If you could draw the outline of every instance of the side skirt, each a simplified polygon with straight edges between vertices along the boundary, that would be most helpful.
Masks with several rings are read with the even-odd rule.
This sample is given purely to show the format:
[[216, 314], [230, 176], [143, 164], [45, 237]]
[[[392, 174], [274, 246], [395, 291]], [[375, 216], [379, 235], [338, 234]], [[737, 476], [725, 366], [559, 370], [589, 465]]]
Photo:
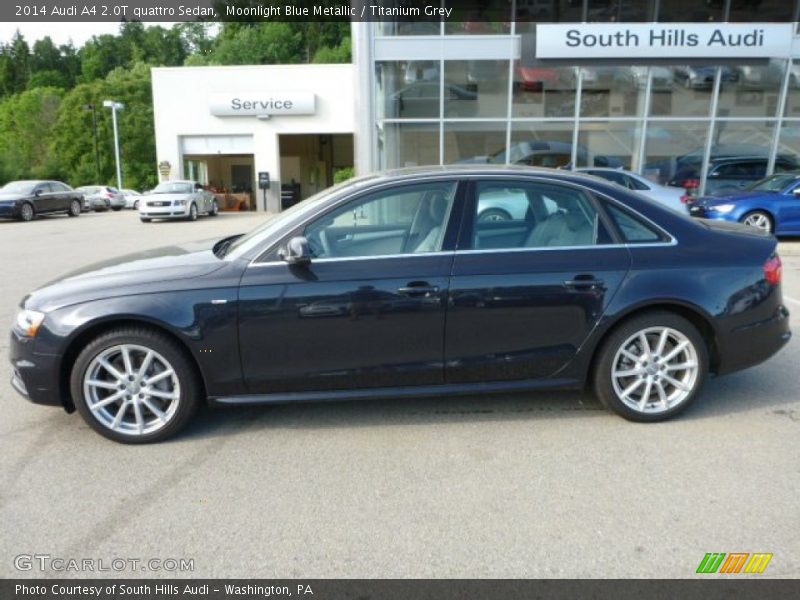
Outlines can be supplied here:
[[423, 398], [427, 397], [506, 393], [524, 391], [558, 389], [582, 389], [582, 383], [573, 379], [538, 379], [492, 382], [464, 383], [398, 387], [300, 392], [293, 392], [216, 397], [209, 397], [209, 404], [213, 406], [272, 404], [299, 402], [309, 402], [351, 400], [370, 400], [394, 398]]

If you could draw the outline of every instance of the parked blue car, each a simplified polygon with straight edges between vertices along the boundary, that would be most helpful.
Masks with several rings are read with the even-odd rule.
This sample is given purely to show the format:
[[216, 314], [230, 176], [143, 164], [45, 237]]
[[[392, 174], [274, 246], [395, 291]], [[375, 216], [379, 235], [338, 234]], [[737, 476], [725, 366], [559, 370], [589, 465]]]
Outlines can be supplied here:
[[754, 183], [744, 190], [721, 196], [704, 196], [689, 204], [689, 214], [694, 217], [739, 222], [778, 235], [800, 235], [800, 171], [777, 173]]

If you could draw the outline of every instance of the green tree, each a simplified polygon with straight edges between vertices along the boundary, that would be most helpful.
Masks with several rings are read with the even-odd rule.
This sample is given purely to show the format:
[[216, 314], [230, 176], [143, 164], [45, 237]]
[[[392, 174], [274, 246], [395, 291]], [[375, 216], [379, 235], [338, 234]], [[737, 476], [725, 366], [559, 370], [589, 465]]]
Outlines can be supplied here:
[[9, 96], [0, 103], [0, 171], [5, 179], [19, 179], [55, 176], [60, 174], [56, 161], [50, 151], [50, 146], [62, 99], [63, 91], [55, 88], [40, 87]]
[[333, 63], [347, 63], [352, 62], [351, 49], [351, 41], [349, 37], [345, 37], [338, 46], [334, 47], [325, 46], [318, 49], [314, 55], [312, 62], [328, 64]]
[[[209, 63], [225, 65], [256, 64], [276, 64], [297, 63], [302, 61], [300, 37], [293, 30], [289, 23], [268, 21], [251, 26], [238, 28], [234, 33], [230, 33], [223, 36], [209, 58]], [[223, 32], [232, 30], [226, 25]]]
[[127, 65], [130, 60], [130, 46], [123, 44], [119, 36], [105, 34], [98, 36], [93, 36], [78, 52], [81, 63], [82, 80], [88, 82], [105, 78], [112, 70]]

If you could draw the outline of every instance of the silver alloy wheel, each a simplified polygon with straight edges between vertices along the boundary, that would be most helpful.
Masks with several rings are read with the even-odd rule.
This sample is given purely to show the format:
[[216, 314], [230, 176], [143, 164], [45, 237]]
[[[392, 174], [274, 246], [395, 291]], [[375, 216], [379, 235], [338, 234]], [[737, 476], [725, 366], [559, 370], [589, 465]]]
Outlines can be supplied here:
[[83, 381], [83, 391], [86, 404], [94, 418], [105, 427], [118, 433], [135, 436], [149, 434], [159, 430], [169, 423], [176, 413], [180, 400], [180, 383], [172, 366], [162, 355], [145, 346], [130, 344], [109, 347], [92, 359], [84, 374]]
[[81, 206], [79, 201], [75, 200], [73, 200], [70, 204], [70, 213], [74, 216], [79, 216], [81, 213]]
[[746, 225], [768, 232], [771, 232], [771, 223], [768, 216], [763, 213], [757, 212], [746, 216], [742, 222]]
[[680, 331], [667, 327], [650, 327], [633, 334], [621, 345], [614, 358], [612, 365], [612, 383], [615, 394], [627, 407], [640, 413], [654, 414], [673, 409], [685, 401], [695, 389], [699, 374], [699, 361], [697, 351], [690, 339]]
[[195, 204], [192, 204], [190, 207], [189, 219], [193, 221], [197, 219], [198, 213], [198, 212], [197, 208]]
[[33, 216], [33, 210], [32, 206], [28, 203], [24, 203], [21, 208], [21, 216], [23, 221], [28, 221], [32, 220]]

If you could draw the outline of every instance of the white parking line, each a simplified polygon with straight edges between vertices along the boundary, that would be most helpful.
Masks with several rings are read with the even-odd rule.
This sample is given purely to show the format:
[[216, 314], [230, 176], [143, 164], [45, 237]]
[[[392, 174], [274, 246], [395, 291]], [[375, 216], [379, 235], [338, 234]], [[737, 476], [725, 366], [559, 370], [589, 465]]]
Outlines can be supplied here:
[[800, 305], [800, 300], [795, 299], [784, 295], [783, 298], [788, 301], [798, 305]]

